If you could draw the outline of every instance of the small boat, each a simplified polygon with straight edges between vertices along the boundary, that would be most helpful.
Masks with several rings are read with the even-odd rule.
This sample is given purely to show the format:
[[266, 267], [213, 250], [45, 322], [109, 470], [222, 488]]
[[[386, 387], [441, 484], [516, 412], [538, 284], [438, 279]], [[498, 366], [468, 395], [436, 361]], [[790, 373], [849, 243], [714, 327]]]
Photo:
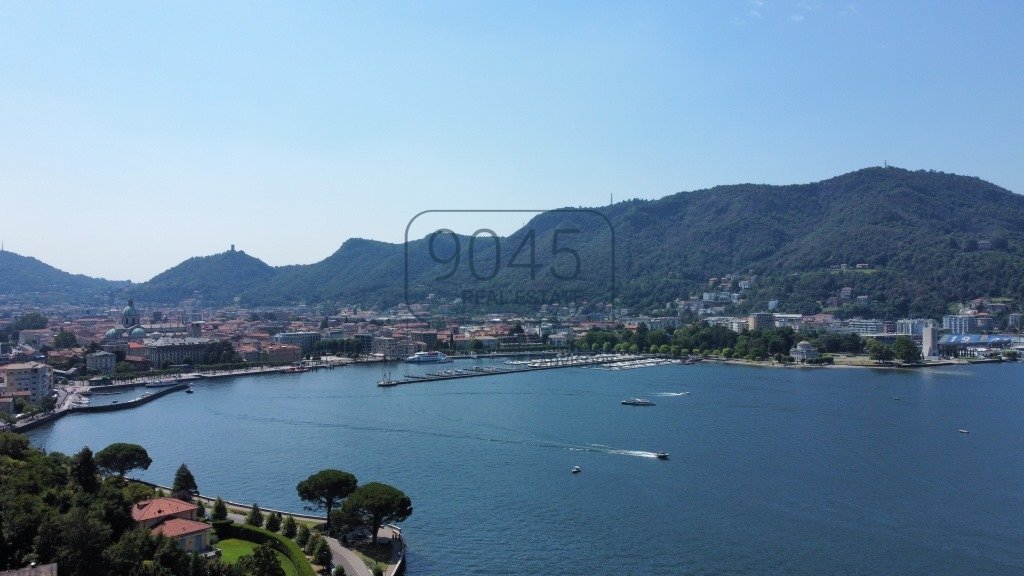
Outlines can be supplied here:
[[653, 406], [656, 404], [648, 399], [642, 398], [634, 398], [636, 397], [620, 401], [622, 405], [640, 406]]
[[669, 458], [669, 454], [665, 452], [657, 452], [655, 456], [659, 459], [666, 460]]
[[577, 465], [578, 466], [573, 466], [572, 470], [571, 468], [571, 473], [576, 474], [576, 473], [580, 473], [582, 470], [582, 468], [581, 467]]
[[193, 389], [189, 388], [186, 388], [185, 392], [188, 394], [190, 394], [194, 393]]
[[969, 430], [961, 428], [962, 429], [958, 429], [958, 432], [964, 434], [968, 434], [970, 433]]
[[113, 400], [111, 404], [117, 404], [118, 402], [118, 400]]

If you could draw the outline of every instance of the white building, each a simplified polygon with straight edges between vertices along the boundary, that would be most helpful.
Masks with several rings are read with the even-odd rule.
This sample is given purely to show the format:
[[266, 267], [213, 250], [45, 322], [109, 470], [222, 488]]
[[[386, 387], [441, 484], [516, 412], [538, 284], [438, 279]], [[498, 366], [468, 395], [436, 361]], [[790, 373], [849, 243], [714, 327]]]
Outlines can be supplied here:
[[945, 315], [942, 321], [942, 328], [953, 334], [968, 334], [975, 331], [976, 327], [975, 317], [967, 315]]
[[29, 392], [28, 400], [33, 404], [39, 405], [44, 397], [49, 394], [53, 387], [53, 370], [49, 365], [36, 362], [10, 364], [0, 367], [0, 371], [4, 376], [5, 388], [2, 395], [11, 395], [18, 392]]
[[906, 334], [916, 336], [921, 336], [926, 327], [933, 327], [937, 324], [934, 320], [917, 318], [918, 319], [901, 319], [896, 321], [896, 333], [901, 334]]

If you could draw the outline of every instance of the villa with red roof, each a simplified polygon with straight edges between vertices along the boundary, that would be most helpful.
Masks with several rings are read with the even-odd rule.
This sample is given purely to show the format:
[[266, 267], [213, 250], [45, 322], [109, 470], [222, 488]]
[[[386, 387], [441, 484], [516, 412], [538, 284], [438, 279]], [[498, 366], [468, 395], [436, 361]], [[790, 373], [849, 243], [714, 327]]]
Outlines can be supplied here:
[[179, 547], [187, 551], [201, 552], [209, 549], [211, 525], [198, 521], [196, 505], [174, 498], [158, 498], [141, 501], [132, 506], [132, 517], [138, 526], [150, 529], [152, 534], [160, 534], [176, 542]]

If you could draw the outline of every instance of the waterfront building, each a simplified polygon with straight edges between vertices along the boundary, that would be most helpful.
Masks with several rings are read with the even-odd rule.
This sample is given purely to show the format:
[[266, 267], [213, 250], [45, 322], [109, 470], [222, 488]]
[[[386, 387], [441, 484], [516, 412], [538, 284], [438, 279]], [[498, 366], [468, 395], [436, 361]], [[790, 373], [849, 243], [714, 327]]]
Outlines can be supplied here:
[[38, 362], [27, 362], [10, 364], [0, 367], [0, 371], [3, 375], [5, 384], [2, 396], [10, 396], [27, 393], [27, 398], [30, 403], [39, 405], [44, 397], [50, 393], [53, 387], [53, 369], [48, 365]]
[[321, 336], [319, 332], [307, 331], [309, 332], [281, 332], [271, 337], [274, 342], [284, 344], [291, 344], [298, 345], [301, 349], [304, 355], [311, 352], [315, 344], [321, 340]]
[[210, 546], [210, 534], [212, 526], [197, 520], [197, 505], [173, 498], [156, 498], [156, 499], [140, 501], [132, 506], [131, 512], [133, 521], [140, 527], [149, 529], [152, 535], [160, 534], [174, 541], [179, 548], [188, 551], [206, 551]]
[[1013, 337], [1006, 335], [968, 334], [947, 334], [938, 340], [938, 347], [941, 353], [946, 356], [982, 356], [1008, 347], [1013, 344]]
[[937, 329], [933, 322], [932, 324], [923, 328], [922, 333], [922, 357], [927, 358], [938, 356]]
[[268, 361], [275, 362], [292, 362], [301, 360], [303, 355], [301, 349], [298, 345], [290, 344], [269, 344], [264, 347], [264, 352]]
[[790, 350], [790, 355], [798, 362], [803, 362], [818, 358], [820, 354], [809, 341], [803, 340]]
[[114, 372], [116, 365], [116, 355], [105, 351], [100, 351], [86, 355], [86, 367], [88, 371], [109, 374]]
[[206, 348], [214, 340], [207, 338], [198, 338], [188, 337], [180, 338], [163, 337], [156, 339], [147, 339], [143, 341], [147, 358], [153, 367], [157, 369], [170, 365], [190, 363], [195, 364], [199, 363]]

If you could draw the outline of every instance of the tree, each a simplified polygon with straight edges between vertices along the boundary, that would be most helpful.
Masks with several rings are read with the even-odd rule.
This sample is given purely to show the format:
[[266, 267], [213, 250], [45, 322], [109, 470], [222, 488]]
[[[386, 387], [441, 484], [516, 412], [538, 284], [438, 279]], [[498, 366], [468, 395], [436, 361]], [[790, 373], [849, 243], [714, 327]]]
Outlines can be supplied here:
[[71, 469], [71, 476], [74, 482], [80, 486], [84, 491], [90, 493], [94, 492], [99, 489], [98, 474], [98, 469], [92, 452], [90, 448], [86, 446], [80, 452], [76, 454], [72, 460]]
[[281, 531], [284, 536], [288, 538], [294, 538], [296, 535], [297, 527], [296, 522], [293, 516], [290, 514], [285, 517], [283, 522]]
[[326, 568], [330, 568], [332, 561], [332, 554], [326, 538], [320, 537], [312, 552], [312, 557], [313, 563], [322, 566]]
[[894, 357], [893, 348], [872, 338], [868, 338], [866, 342], [866, 347], [870, 358], [877, 361], [891, 361]]
[[272, 532], [277, 532], [280, 530], [282, 521], [282, 515], [278, 512], [272, 512], [268, 514], [267, 519], [265, 525], [265, 529]]
[[212, 519], [216, 521], [219, 520], [226, 520], [228, 512], [227, 508], [223, 500], [218, 496], [214, 502], [212, 514]]
[[251, 508], [245, 519], [246, 524], [258, 527], [264, 526], [264, 516], [257, 503], [254, 503]]
[[902, 361], [906, 363], [915, 363], [920, 361], [921, 357], [920, 351], [909, 336], [902, 335], [897, 337], [892, 347], [894, 356]]
[[358, 488], [347, 497], [342, 507], [342, 515], [346, 517], [357, 517], [371, 532], [373, 543], [376, 544], [377, 532], [385, 522], [401, 522], [408, 518], [413, 512], [411, 501], [408, 496], [398, 489], [386, 484], [376, 482], [372, 482]]
[[199, 494], [198, 486], [194, 477], [185, 463], [181, 463], [175, 474], [171, 490], [172, 496], [179, 499], [191, 502], [192, 498]]
[[116, 473], [122, 479], [128, 471], [136, 469], [148, 469], [152, 461], [145, 449], [140, 445], [128, 443], [113, 443], [95, 454], [96, 463], [105, 471], [110, 474]]
[[304, 553], [307, 555], [312, 556], [314, 551], [316, 547], [323, 538], [323, 536], [316, 534], [312, 534], [308, 540], [303, 548]]
[[62, 328], [61, 328], [58, 333], [54, 338], [54, 347], [58, 349], [63, 349], [76, 347], [78, 344], [75, 334]]
[[23, 330], [41, 329], [47, 327], [48, 323], [48, 318], [40, 313], [38, 312], [30, 312], [23, 315], [12, 325], [12, 330], [16, 332]]
[[331, 512], [335, 505], [354, 491], [357, 487], [357, 478], [352, 474], [338, 469], [326, 469], [318, 472], [298, 483], [297, 488], [298, 495], [303, 501], [312, 502], [320, 508], [325, 508], [327, 515], [327, 532], [330, 533], [331, 525]]
[[299, 524], [295, 538], [295, 542], [301, 547], [305, 546], [308, 542], [311, 536], [310, 532], [308, 528], [305, 524]]
[[285, 572], [281, 566], [276, 554], [269, 543], [265, 543], [257, 546], [250, 555], [243, 556], [236, 564], [241, 571], [248, 576], [284, 576]]

